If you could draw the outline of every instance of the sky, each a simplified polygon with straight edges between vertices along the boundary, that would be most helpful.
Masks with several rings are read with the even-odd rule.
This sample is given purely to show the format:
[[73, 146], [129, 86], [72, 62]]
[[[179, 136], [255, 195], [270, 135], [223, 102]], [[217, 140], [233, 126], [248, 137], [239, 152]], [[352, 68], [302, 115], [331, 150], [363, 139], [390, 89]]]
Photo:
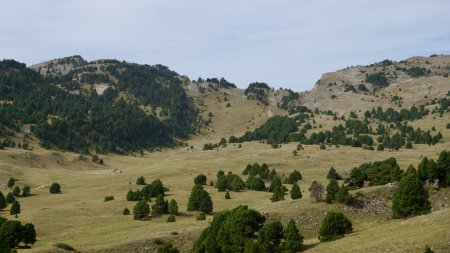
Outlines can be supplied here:
[[192, 79], [211, 77], [222, 77], [242, 88], [255, 81], [264, 82], [275, 88], [289, 88], [295, 91], [310, 90], [322, 74], [355, 65], [366, 65], [386, 59], [401, 60], [414, 56], [428, 56], [432, 54], [450, 54], [450, 1], [446, 0], [316, 0], [312, 1], [300, 0], [146, 0], [0, 0], [0, 59], [14, 59], [29, 65], [56, 58], [80, 54], [85, 60], [115, 59], [144, 64], [163, 64], [180, 74]]

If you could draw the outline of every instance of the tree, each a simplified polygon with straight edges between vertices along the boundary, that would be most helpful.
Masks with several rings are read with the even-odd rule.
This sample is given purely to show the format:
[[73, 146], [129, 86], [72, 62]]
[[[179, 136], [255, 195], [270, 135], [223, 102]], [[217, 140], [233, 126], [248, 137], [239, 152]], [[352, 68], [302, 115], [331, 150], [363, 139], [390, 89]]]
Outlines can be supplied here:
[[163, 195], [158, 195], [156, 198], [154, 205], [152, 207], [153, 214], [157, 215], [158, 214], [164, 214], [168, 213], [168, 205], [169, 205], [167, 201], [165, 200]]
[[196, 218], [196, 220], [206, 220], [206, 216], [204, 212], [202, 212], [198, 214]]
[[353, 197], [349, 194], [348, 189], [348, 187], [343, 184], [339, 189], [335, 196], [335, 200], [339, 203], [342, 203], [346, 205], [350, 205], [353, 199]]
[[16, 185], [13, 190], [13, 192], [12, 192], [14, 196], [19, 196], [20, 194], [20, 190], [19, 186]]
[[21, 213], [21, 208], [19, 202], [15, 201], [12, 205], [10, 209], [10, 215], [17, 215]]
[[187, 211], [200, 211], [210, 214], [213, 210], [213, 203], [209, 194], [207, 191], [205, 191], [201, 185], [195, 185], [192, 190], [189, 198]]
[[52, 186], [51, 184], [49, 192], [52, 194], [60, 194], [61, 192], [61, 188], [59, 184], [57, 183], [52, 183]]
[[168, 224], [170, 222], [176, 222], [176, 219], [174, 215], [172, 214], [168, 216], [167, 220]]
[[2, 210], [7, 207], [7, 202], [5, 197], [1, 191], [0, 192], [0, 210]]
[[13, 203], [15, 202], [15, 198], [13, 194], [10, 192], [9, 192], [6, 197], [6, 202], [9, 203]]
[[249, 176], [247, 180], [246, 181], [246, 187], [251, 190], [261, 191], [265, 191], [266, 190], [266, 186], [265, 185], [264, 180], [259, 177], [253, 176]]
[[129, 215], [130, 213], [130, 212], [128, 208], [124, 208], [123, 211], [123, 215]]
[[329, 180], [333, 179], [338, 180], [342, 179], [340, 175], [337, 172], [334, 167], [331, 167], [328, 172], [327, 175], [326, 179], [327, 178]]
[[225, 198], [226, 199], [230, 199], [231, 198], [230, 195], [229, 191], [226, 191]]
[[322, 201], [323, 189], [323, 187], [321, 183], [316, 181], [313, 181], [310, 188], [309, 187], [310, 194], [311, 192], [310, 197], [314, 198], [317, 201], [315, 202], [319, 202]]
[[269, 199], [273, 202], [280, 201], [280, 200], [284, 200], [284, 197], [286, 188], [283, 186], [278, 186], [274, 189], [272, 197]]
[[329, 181], [329, 183], [326, 188], [327, 195], [326, 198], [326, 202], [329, 203], [333, 202], [335, 200], [335, 196], [336, 194], [339, 190], [339, 185], [335, 179], [333, 179]]
[[271, 182], [270, 187], [269, 185], [269, 190], [270, 192], [274, 192], [274, 191], [277, 187], [281, 187], [282, 186], [282, 182], [280, 178], [278, 177], [274, 177]]
[[321, 242], [326, 241], [330, 241], [335, 240], [353, 231], [352, 223], [350, 221], [345, 215], [340, 212], [329, 211], [321, 222], [319, 233], [319, 239]]
[[26, 184], [23, 188], [22, 192], [22, 196], [25, 197], [27, 197], [31, 195], [31, 190], [29, 186], [27, 185]]
[[22, 237], [21, 235], [22, 240], [26, 247], [29, 244], [34, 244], [36, 241], [36, 232], [33, 224], [29, 223], [27, 223], [23, 226], [22, 231]]
[[294, 201], [294, 199], [298, 199], [302, 198], [302, 194], [300, 188], [297, 183], [294, 183], [291, 189], [290, 194], [291, 197]]
[[138, 177], [138, 178], [136, 182], [137, 185], [146, 185], [146, 182], [144, 177], [142, 176]]
[[12, 188], [13, 187], [15, 183], [15, 179], [13, 178], [9, 178], [8, 182], [7, 183], [7, 187]]
[[304, 238], [301, 234], [294, 221], [291, 219], [288, 223], [286, 228], [284, 231], [284, 236], [283, 253], [294, 253], [299, 251], [303, 244], [303, 240]]
[[424, 249], [423, 253], [434, 253], [434, 252], [431, 248], [431, 246], [430, 248], [427, 244]]
[[394, 218], [402, 218], [407, 217], [413, 215], [419, 215], [428, 213], [431, 209], [431, 205], [429, 199], [428, 201], [429, 196], [427, 191], [421, 183], [415, 170], [411, 170], [401, 179], [397, 188], [394, 193], [393, 198], [392, 209]]
[[168, 212], [169, 214], [178, 215], [178, 207], [177, 203], [175, 199], [172, 199], [169, 204], [168, 208]]
[[278, 221], [274, 221], [269, 223], [264, 224], [262, 228], [258, 231], [258, 237], [257, 239], [258, 243], [261, 247], [263, 252], [276, 252], [276, 249], [280, 244], [284, 236], [283, 228], [282, 224]]
[[302, 176], [301, 173], [296, 170], [294, 170], [289, 176], [287, 182], [288, 184], [292, 184], [298, 181], [298, 180], [302, 180]]
[[12, 249], [19, 245], [20, 241], [21, 241], [22, 231], [22, 226], [20, 222], [21, 221], [6, 220], [0, 227], [0, 240], [3, 239], [5, 244], [8, 248]]
[[137, 220], [143, 219], [149, 216], [150, 214], [150, 207], [148, 203], [144, 200], [140, 200], [142, 201], [137, 202], [133, 210], [134, 219]]
[[197, 176], [194, 180], [194, 184], [205, 185], [206, 185], [207, 177], [203, 174], [201, 174]]

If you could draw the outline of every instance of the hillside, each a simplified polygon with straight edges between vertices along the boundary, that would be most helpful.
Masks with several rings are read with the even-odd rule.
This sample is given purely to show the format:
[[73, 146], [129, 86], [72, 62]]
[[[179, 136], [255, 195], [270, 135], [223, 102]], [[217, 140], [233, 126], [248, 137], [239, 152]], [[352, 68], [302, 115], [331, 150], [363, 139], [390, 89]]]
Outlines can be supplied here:
[[[22, 206], [17, 221], [34, 223], [38, 241], [29, 249], [19, 248], [18, 252], [66, 252], [54, 245], [62, 242], [81, 252], [155, 252], [159, 241], [169, 241], [183, 252], [190, 252], [195, 241], [221, 211], [246, 205], [266, 216], [268, 221], [280, 221], [284, 227], [292, 218], [305, 239], [301, 252], [422, 252], [425, 245], [429, 245], [437, 252], [449, 252], [450, 188], [445, 178], [450, 178], [450, 166], [438, 154], [450, 148], [450, 101], [449, 56], [416, 57], [400, 62], [385, 61], [368, 66], [356, 66], [323, 75], [313, 90], [302, 94], [284, 88], [276, 90], [264, 83], [256, 82], [241, 90], [223, 78], [191, 79], [160, 65], [149, 66], [111, 60], [86, 61], [80, 55], [48, 61], [26, 68], [24, 64], [9, 60], [0, 62], [0, 190], [5, 196], [14, 188], [7, 186], [8, 178], [15, 178], [15, 186], [31, 188], [31, 197], [15, 196]], [[439, 178], [439, 190], [428, 185], [431, 205], [431, 213], [404, 219], [392, 219], [393, 194], [410, 164], [420, 171], [420, 179], [425, 186]], [[142, 175], [148, 185], [159, 178], [165, 187], [164, 200], [176, 200], [179, 212], [175, 222], [167, 222], [169, 214], [153, 214], [143, 220], [133, 220], [133, 210], [137, 202], [129, 198], [129, 192], [142, 192], [147, 186], [136, 184]], [[342, 178], [337, 181], [341, 187], [346, 186], [354, 200], [351, 204], [316, 202], [309, 189], [317, 181], [325, 188], [329, 182], [327, 175], [332, 166]], [[354, 231], [335, 241], [323, 243], [318, 241], [319, 226], [327, 211], [343, 212], [352, 222]], [[197, 220], [200, 211], [187, 211], [194, 180], [200, 173], [206, 176], [206, 184], [202, 186], [210, 196], [213, 204], [213, 214], [206, 214], [206, 220]], [[225, 191], [219, 191], [220, 171], [243, 178], [243, 189], [229, 189], [230, 199], [225, 199]], [[295, 169], [303, 176], [298, 182], [303, 198], [292, 199], [288, 191], [294, 187], [288, 180]], [[270, 187], [277, 179], [287, 191], [284, 200], [270, 201], [276, 191]], [[267, 165], [267, 174], [244, 172], [256, 163]], [[265, 189], [253, 190], [247, 180], [251, 177], [261, 178]], [[61, 185], [62, 194], [49, 194], [49, 188], [54, 181]], [[0, 212], [0, 216], [14, 221], [9, 205]], [[155, 205], [157, 196], [152, 196], [149, 205]], [[422, 165], [425, 157], [433, 161]], [[122, 214], [127, 207], [132, 215]], [[368, 91], [360, 90], [362, 82]]]

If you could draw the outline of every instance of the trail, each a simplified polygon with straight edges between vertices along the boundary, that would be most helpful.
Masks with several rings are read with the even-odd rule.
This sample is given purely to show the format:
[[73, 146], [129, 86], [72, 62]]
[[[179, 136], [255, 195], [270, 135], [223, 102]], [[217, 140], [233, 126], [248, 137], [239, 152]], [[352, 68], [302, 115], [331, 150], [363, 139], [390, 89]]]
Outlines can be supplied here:
[[272, 107], [273, 109], [276, 105], [276, 99], [274, 95], [272, 93], [269, 97], [269, 108], [267, 112], [268, 117], [272, 117], [273, 116], [273, 112]]
[[45, 184], [43, 185], [42, 185], [38, 187], [31, 189], [33, 190], [37, 190], [47, 186], [49, 186]]

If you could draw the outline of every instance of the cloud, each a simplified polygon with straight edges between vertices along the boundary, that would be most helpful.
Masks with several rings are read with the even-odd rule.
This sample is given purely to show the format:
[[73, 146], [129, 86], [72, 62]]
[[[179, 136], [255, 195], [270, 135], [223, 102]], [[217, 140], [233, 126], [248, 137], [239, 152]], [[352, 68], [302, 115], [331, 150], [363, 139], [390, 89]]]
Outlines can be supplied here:
[[446, 13], [450, 8], [450, 2], [442, 0], [430, 2], [420, 0], [380, 1], [358, 0], [335, 1], [327, 0], [316, 1], [284, 0], [233, 0], [227, 1], [205, 0], [182, 1], [142, 0], [117, 1], [95, 0], [41, 0], [31, 1], [20, 0], [4, 2], [0, 14], [4, 22], [0, 23], [2, 38], [0, 42], [0, 54], [2, 58], [12, 58], [31, 64], [50, 59], [76, 54], [80, 54], [87, 59], [110, 58], [148, 64], [163, 64], [192, 78], [203, 77], [224, 77], [242, 87], [253, 81], [264, 81], [275, 87], [287, 87], [297, 91], [310, 89], [322, 73], [339, 69], [351, 65], [368, 64], [388, 58], [398, 60], [415, 55], [428, 55], [434, 53], [448, 53], [450, 43], [450, 16]]

